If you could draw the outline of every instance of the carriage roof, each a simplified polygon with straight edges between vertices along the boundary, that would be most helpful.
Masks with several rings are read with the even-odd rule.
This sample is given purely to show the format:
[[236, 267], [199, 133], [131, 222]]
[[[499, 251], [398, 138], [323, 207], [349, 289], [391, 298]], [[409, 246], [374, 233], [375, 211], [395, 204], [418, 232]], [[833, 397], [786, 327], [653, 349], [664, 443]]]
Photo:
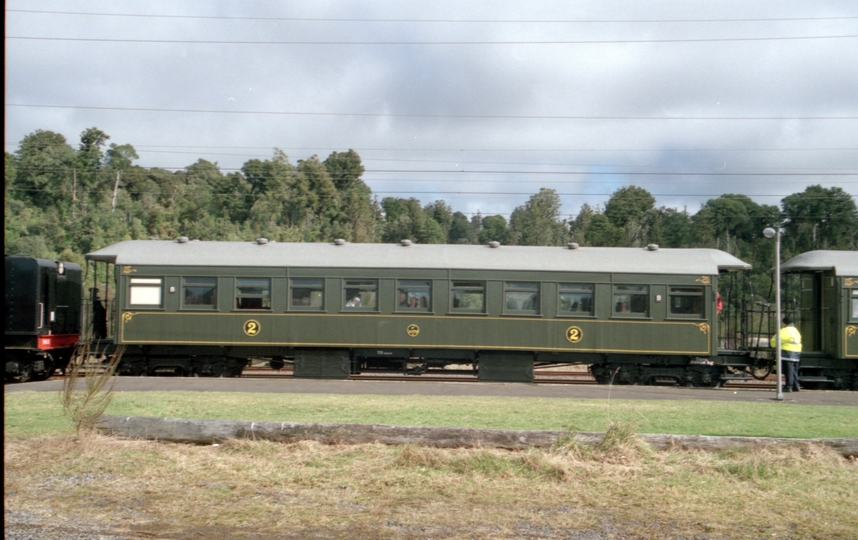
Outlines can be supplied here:
[[793, 258], [781, 265], [782, 272], [789, 272], [814, 271], [834, 270], [835, 275], [844, 276], [858, 276], [858, 252], [854, 251], [818, 250], [804, 253]]
[[331, 243], [281, 243], [261, 241], [252, 242], [180, 241], [141, 240], [120, 242], [88, 254], [86, 259], [124, 265], [216, 267], [273, 267], [437, 269], [588, 272], [609, 272], [622, 273], [715, 275], [722, 271], [749, 270], [750, 265], [720, 250], [706, 249], [611, 248], [578, 247], [506, 246], [432, 244], [365, 244], [337, 242]]

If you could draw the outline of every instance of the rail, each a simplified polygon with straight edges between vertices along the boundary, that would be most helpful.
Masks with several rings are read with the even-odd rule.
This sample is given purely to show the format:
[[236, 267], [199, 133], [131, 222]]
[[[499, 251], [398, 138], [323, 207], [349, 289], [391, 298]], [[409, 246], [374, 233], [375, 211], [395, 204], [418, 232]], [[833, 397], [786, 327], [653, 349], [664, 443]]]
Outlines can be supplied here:
[[[475, 374], [461, 370], [442, 374], [438, 372], [429, 374], [376, 373], [368, 374], [352, 374], [345, 380], [364, 381], [415, 382], [445, 382], [474, 383], [481, 382]], [[535, 370], [533, 384], [570, 385], [598, 385], [596, 381], [588, 372], [578, 371], [543, 371]], [[252, 366], [244, 369], [241, 378], [250, 379], [294, 379], [293, 372], [289, 369], [274, 370], [269, 368]], [[729, 380], [721, 383], [720, 388], [739, 389], [773, 389], [776, 385], [773, 377], [769, 377], [764, 381], [750, 379], [746, 380]], [[61, 380], [63, 375], [57, 371], [49, 380]], [[674, 384], [666, 384], [663, 386], [678, 386]]]

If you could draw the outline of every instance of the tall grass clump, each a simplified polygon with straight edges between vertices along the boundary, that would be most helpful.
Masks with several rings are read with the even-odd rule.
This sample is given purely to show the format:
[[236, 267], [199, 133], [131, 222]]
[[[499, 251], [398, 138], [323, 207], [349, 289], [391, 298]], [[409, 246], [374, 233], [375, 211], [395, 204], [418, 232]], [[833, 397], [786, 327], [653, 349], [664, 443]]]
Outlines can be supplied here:
[[125, 346], [118, 346], [112, 355], [107, 354], [106, 349], [100, 350], [91, 346], [92, 340], [84, 338], [76, 348], [67, 369], [60, 396], [64, 410], [71, 420], [79, 438], [92, 433], [99, 419], [110, 404], [114, 392], [115, 382], [115, 374], [125, 348]]

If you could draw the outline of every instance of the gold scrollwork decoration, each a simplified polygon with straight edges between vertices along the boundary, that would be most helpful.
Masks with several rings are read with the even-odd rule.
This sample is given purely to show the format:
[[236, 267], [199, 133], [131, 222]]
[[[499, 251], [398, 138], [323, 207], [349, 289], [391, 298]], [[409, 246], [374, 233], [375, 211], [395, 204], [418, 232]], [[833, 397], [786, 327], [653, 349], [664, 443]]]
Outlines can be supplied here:
[[709, 285], [711, 283], [710, 278], [709, 276], [701, 276], [701, 277], [695, 280], [695, 282], [698, 282], [705, 285]]
[[850, 337], [858, 333], [858, 326], [853, 326], [851, 325], [846, 327], [846, 337]]
[[132, 268], [131, 266], [124, 266], [122, 272], [122, 273], [126, 275], [137, 272], [137, 270]]
[[708, 323], [701, 323], [696, 325], [700, 331], [700, 332], [708, 335], [710, 330], [710, 327]]
[[844, 285], [848, 287], [858, 284], [858, 279], [852, 278], [846, 278], [844, 282]]
[[130, 312], [124, 312], [122, 316], [122, 319], [123, 323], [127, 323], [131, 321], [133, 317], [134, 314]]

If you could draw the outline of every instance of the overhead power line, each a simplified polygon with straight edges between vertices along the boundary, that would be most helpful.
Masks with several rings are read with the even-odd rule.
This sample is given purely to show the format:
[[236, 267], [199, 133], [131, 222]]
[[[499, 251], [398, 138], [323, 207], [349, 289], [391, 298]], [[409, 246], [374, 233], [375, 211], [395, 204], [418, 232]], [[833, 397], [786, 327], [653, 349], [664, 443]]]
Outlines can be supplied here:
[[49, 37], [29, 36], [6, 36], [6, 40], [20, 40], [109, 43], [184, 44], [223, 45], [271, 45], [278, 46], [295, 45], [318, 46], [394, 46], [411, 45], [415, 46], [474, 45], [484, 46], [491, 45], [566, 45], [611, 44], [662, 43], [719, 42], [750, 42], [812, 40], [825, 39], [847, 39], [858, 38], [858, 34], [839, 35], [778, 36], [758, 37], [698, 38], [634, 39], [610, 40], [526, 40], [422, 41], [311, 41], [302, 40], [280, 41], [197, 40], [164, 39], [100, 38]]
[[660, 176], [712, 176], [716, 177], [755, 176], [858, 176], [858, 172], [843, 172], [831, 173], [827, 172], [817, 173], [779, 172], [766, 173], [762, 172], [749, 173], [733, 172], [728, 173], [718, 172], [679, 172], [657, 171], [556, 171], [493, 171], [489, 170], [475, 171], [470, 170], [454, 171], [410, 170], [376, 170], [366, 169], [366, 173], [452, 174], [511, 174], [544, 175], [596, 176], [605, 175]]
[[750, 121], [795, 120], [857, 120], [858, 116], [697, 116], [640, 116], [572, 115], [492, 115], [456, 114], [387, 113], [339, 112], [305, 111], [246, 111], [207, 109], [180, 109], [129, 107], [86, 106], [78, 105], [58, 105], [7, 103], [6, 107], [38, 108], [138, 112], [187, 113], [200, 114], [239, 114], [262, 115], [297, 116], [369, 117], [378, 118], [440, 118], [531, 120], [610, 120], [625, 121], [629, 120], [640, 121], [649, 120], [672, 121]]
[[[633, 165], [593, 165], [591, 166], [610, 170], [576, 171], [515, 171], [499, 169], [482, 171], [464, 170], [436, 170], [428, 169], [404, 171], [398, 171], [379, 169], [364, 169], [363, 174], [380, 174], [396, 172], [401, 173], [430, 175], [459, 176], [459, 178], [446, 180], [433, 178], [432, 182], [462, 182], [461, 174], [508, 175], [516, 175], [537, 176], [544, 175], [565, 176], [652, 176], [685, 177], [690, 176], [745, 177], [752, 176], [767, 177], [776, 176], [781, 177], [858, 176], [858, 170], [846, 167], [834, 167], [822, 169], [809, 167], [800, 168], [794, 167], [739, 167], [747, 172], [713, 172], [711, 166], [704, 171], [685, 170], [681, 171], [631, 171], [619, 169], [654, 168], [658, 166]], [[80, 166], [56, 167], [18, 166], [15, 171], [36, 171], [44, 173], [64, 172], [74, 168], [81, 170], [96, 168], [93, 166], [86, 167]], [[157, 165], [135, 166], [147, 170], [159, 169], [166, 170], [184, 170], [192, 165], [175, 166]], [[412, 178], [386, 178], [375, 178], [383, 182], [401, 181], [414, 182], [431, 181]], [[244, 167], [226, 167], [218, 166], [218, 171], [243, 171]], [[497, 180], [485, 180], [469, 178], [467, 182], [492, 182]], [[758, 172], [759, 169], [776, 169], [771, 172]], [[833, 169], [840, 172], [825, 172]], [[545, 165], [534, 162], [532, 165]], [[553, 183], [561, 180], [548, 180]], [[785, 172], [787, 171], [805, 171], [803, 172]]]
[[548, 20], [530, 19], [421, 19], [399, 18], [348, 18], [326, 17], [263, 17], [229, 16], [185, 15], [117, 13], [6, 9], [6, 12], [38, 14], [117, 17], [218, 20], [283, 21], [308, 22], [389, 23], [449, 23], [466, 24], [479, 23], [494, 24], [498, 23], [521, 24], [559, 24], [578, 23], [583, 24], [600, 23], [716, 23], [757, 22], [821, 21], [858, 19], [858, 16], [808, 17], [752, 18], [716, 19], [552, 19]]
[[[532, 192], [464, 191], [413, 191], [373, 190], [372, 195], [384, 194], [389, 195], [405, 195], [411, 197], [415, 195], [470, 195], [507, 197], [532, 196], [536, 194]], [[653, 197], [698, 197], [721, 198], [725, 193], [648, 193], [648, 196], [624, 196], [619, 198], [623, 200], [642, 200], [649, 201]], [[794, 195], [800, 195], [802, 200], [831, 200], [830, 196], [812, 196], [799, 193], [770, 193], [766, 194], [740, 194], [750, 199], [759, 198], [784, 198]], [[13, 187], [8, 189], [9, 192], [32, 193], [44, 192], [49, 193], [59, 193], [62, 189], [54, 188], [31, 188]], [[174, 191], [170, 189], [162, 191], [127, 190], [120, 186], [121, 190], [130, 195], [175, 195]], [[559, 196], [602, 197], [613, 197], [615, 193], [565, 192], [555, 192]], [[209, 193], [213, 197], [227, 197], [264, 198], [266, 194]], [[78, 188], [78, 193], [104, 193], [113, 191], [113, 184], [103, 188]]]
[[[457, 148], [399, 148], [377, 147], [352, 147], [356, 152], [368, 152], [372, 151], [387, 152], [433, 152], [466, 153], [482, 152], [493, 153], [542, 153], [621, 152], [686, 152], [781, 152], [858, 151], [858, 147], [823, 147], [801, 148], [794, 147], [774, 148], [652, 148], [542, 148]], [[135, 149], [150, 149], [146, 152], [175, 153], [195, 153], [176, 150], [151, 150], [155, 149], [204, 149], [209, 150], [216, 149], [239, 150], [274, 150], [293, 151], [303, 150], [316, 151], [322, 148], [326, 149], [331, 145], [305, 146], [267, 145], [263, 146], [228, 146], [206, 145], [159, 145], [133, 144]], [[44, 144], [39, 147], [60, 146], [67, 146], [71, 147], [71, 143]], [[6, 142], [4, 147], [11, 148], [20, 148], [20, 143]], [[245, 155], [243, 154], [226, 154], [230, 155]], [[350, 145], [341, 145], [343, 148]], [[335, 150], [339, 152], [346, 150]]]

